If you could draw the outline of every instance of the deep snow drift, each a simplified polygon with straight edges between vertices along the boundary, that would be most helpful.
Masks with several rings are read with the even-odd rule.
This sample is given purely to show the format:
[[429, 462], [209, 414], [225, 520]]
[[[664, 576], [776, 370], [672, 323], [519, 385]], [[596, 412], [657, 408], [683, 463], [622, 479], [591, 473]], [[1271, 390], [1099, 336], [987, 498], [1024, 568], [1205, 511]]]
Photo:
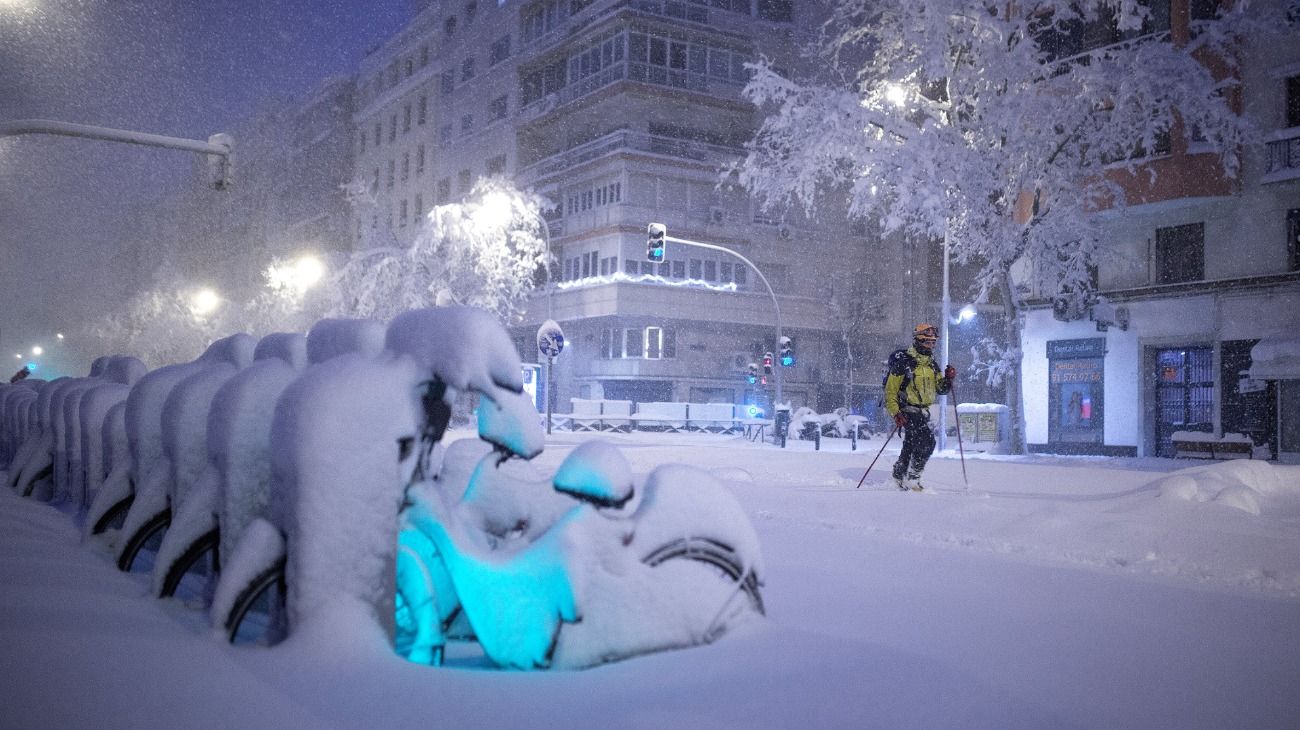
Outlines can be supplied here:
[[[843, 439], [824, 439], [822, 452], [795, 440], [784, 450], [731, 436], [640, 434], [610, 436], [640, 477], [662, 463], [681, 462], [706, 468], [735, 491], [758, 532], [764, 555], [767, 614], [709, 646], [643, 657], [580, 672], [517, 673], [489, 669], [470, 646], [437, 669], [408, 664], [391, 653], [381, 635], [359, 635], [343, 604], [276, 649], [232, 648], [212, 639], [201, 608], [147, 597], [148, 576], [119, 574], [101, 543], [83, 542], [70, 514], [0, 491], [0, 684], [4, 687], [6, 724], [25, 727], [237, 727], [545, 726], [584, 727], [1291, 727], [1300, 715], [1300, 698], [1294, 690], [1300, 643], [1300, 468], [1259, 463], [1085, 458], [967, 458], [973, 488], [965, 494], [958, 460], [936, 456], [926, 474], [933, 493], [902, 493], [884, 483], [885, 468], [854, 489], [880, 438], [851, 453]], [[546, 480], [586, 435], [555, 433], [530, 468]]]

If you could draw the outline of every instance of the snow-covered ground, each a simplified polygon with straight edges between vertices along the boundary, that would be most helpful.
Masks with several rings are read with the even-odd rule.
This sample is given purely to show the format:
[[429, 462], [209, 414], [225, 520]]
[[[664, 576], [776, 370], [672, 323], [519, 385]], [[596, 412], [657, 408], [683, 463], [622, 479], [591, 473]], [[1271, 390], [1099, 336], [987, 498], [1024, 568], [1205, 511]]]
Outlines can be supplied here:
[[[1297, 727], [1300, 714], [1300, 468], [1241, 461], [1215, 464], [1149, 459], [969, 457], [970, 491], [964, 493], [959, 460], [935, 457], [926, 475], [930, 493], [902, 493], [885, 483], [892, 444], [862, 489], [853, 488], [881, 442], [870, 440], [851, 453], [845, 440], [826, 439], [820, 452], [797, 440], [784, 450], [733, 436], [637, 434], [611, 436], [641, 477], [662, 462], [685, 462], [709, 469], [735, 489], [763, 540], [767, 616], [707, 647], [663, 653], [578, 672], [503, 673], [467, 659], [452, 669], [409, 665], [386, 649], [382, 638], [320, 624], [275, 649], [231, 648], [213, 639], [200, 608], [149, 598], [147, 574], [119, 574], [102, 544], [82, 542], [71, 514], [0, 491], [0, 727], [36, 727], [669, 727]], [[534, 464], [548, 474], [585, 435], [555, 433]]]

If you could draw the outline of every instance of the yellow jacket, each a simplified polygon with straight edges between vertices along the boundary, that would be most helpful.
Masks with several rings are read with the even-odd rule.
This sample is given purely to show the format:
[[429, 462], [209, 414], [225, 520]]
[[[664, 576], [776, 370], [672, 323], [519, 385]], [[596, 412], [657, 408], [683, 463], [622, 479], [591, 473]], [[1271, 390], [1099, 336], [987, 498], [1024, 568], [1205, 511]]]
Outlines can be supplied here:
[[937, 395], [949, 393], [951, 385], [949, 381], [941, 377], [940, 370], [932, 355], [923, 354], [914, 347], [896, 351], [889, 358], [889, 373], [884, 384], [884, 403], [890, 415], [895, 415], [902, 409], [908, 407], [926, 409], [935, 402]]

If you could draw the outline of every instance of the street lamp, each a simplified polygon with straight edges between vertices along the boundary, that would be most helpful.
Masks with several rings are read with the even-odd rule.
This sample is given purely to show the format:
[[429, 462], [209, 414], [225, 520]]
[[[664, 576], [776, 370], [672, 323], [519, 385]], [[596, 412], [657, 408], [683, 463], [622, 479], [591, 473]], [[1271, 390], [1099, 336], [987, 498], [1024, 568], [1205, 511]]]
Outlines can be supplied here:
[[38, 345], [32, 348], [31, 352], [33, 356], [41, 356], [44, 352], [44, 348]]
[[204, 288], [195, 293], [192, 299], [191, 306], [191, 311], [196, 318], [202, 318], [214, 312], [220, 304], [221, 301], [216, 292], [209, 288]]

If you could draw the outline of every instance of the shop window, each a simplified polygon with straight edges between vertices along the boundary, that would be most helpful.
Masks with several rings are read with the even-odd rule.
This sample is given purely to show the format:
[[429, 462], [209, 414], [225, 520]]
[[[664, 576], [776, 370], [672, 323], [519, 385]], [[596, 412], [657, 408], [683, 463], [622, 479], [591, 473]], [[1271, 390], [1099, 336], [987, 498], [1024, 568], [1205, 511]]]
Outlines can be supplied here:
[[1288, 257], [1288, 271], [1300, 271], [1300, 208], [1288, 210], [1286, 222]]

